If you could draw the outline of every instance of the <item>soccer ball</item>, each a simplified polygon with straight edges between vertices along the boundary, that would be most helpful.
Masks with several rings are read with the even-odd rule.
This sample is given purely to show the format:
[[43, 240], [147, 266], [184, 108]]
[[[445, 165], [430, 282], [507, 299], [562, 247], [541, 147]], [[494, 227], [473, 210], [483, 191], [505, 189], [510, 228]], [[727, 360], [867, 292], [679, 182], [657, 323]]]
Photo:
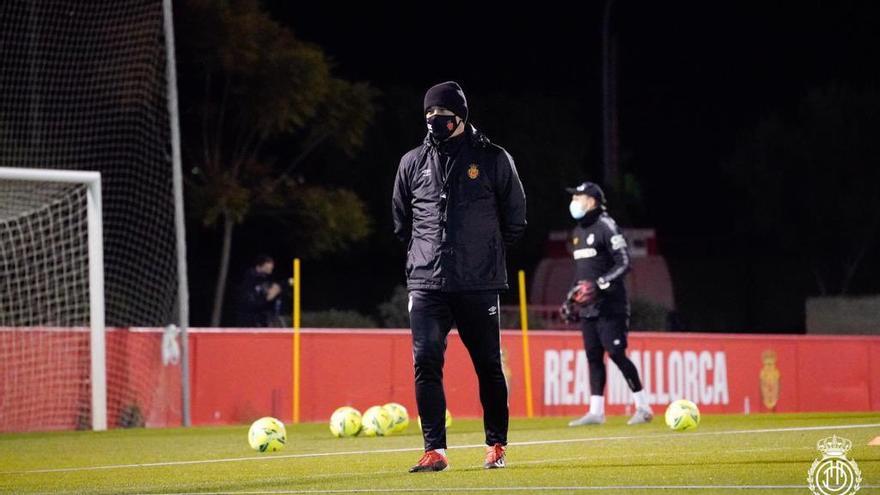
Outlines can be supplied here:
[[396, 403], [386, 403], [383, 407], [392, 417], [393, 421], [393, 425], [390, 433], [400, 433], [406, 430], [409, 425], [409, 417], [406, 408], [400, 404]]
[[381, 406], [373, 406], [365, 411], [362, 418], [362, 433], [366, 436], [384, 436], [390, 434], [394, 424], [394, 420], [391, 414]]
[[361, 431], [362, 423], [362, 418], [359, 411], [349, 406], [345, 406], [339, 408], [334, 411], [330, 418], [329, 427], [332, 434], [337, 437], [348, 437], [357, 435]]
[[679, 431], [684, 431], [696, 428], [699, 424], [700, 420], [700, 413], [698, 408], [693, 402], [683, 399], [672, 402], [668, 407], [665, 414], [665, 422], [672, 430]]
[[[447, 429], [451, 426], [453, 422], [451, 412], [447, 409], [446, 408], [445, 415], [445, 425]], [[422, 426], [421, 425], [420, 415], [417, 419], [419, 428], [421, 431]]]
[[263, 417], [254, 422], [249, 429], [248, 438], [249, 445], [255, 450], [262, 452], [273, 452], [281, 450], [284, 446], [286, 442], [286, 432], [284, 424], [276, 418], [270, 417]]

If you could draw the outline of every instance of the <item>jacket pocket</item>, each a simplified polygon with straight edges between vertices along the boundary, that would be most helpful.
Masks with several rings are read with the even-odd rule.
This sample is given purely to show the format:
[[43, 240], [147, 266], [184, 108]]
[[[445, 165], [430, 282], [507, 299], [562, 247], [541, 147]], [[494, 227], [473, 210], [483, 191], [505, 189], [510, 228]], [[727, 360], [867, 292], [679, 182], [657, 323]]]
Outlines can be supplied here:
[[483, 284], [494, 282], [497, 274], [497, 241], [493, 238], [475, 240], [457, 247], [457, 271], [460, 280], [467, 283]]

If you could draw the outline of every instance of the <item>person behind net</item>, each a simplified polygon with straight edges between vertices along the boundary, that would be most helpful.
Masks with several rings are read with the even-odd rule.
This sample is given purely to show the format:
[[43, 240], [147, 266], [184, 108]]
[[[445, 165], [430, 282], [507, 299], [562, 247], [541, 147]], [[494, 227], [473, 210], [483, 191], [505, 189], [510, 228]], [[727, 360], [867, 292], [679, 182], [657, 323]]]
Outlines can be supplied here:
[[267, 327], [278, 324], [281, 300], [279, 296], [282, 288], [271, 278], [274, 270], [274, 259], [264, 253], [256, 257], [252, 266], [247, 269], [237, 289], [236, 298], [237, 324], [243, 327]]
[[636, 367], [626, 355], [630, 308], [623, 277], [630, 270], [630, 258], [626, 241], [615, 222], [607, 213], [604, 192], [596, 183], [584, 182], [577, 186], [565, 189], [571, 195], [570, 213], [577, 223], [571, 238], [573, 257], [575, 261], [575, 282], [560, 310], [563, 320], [580, 323], [589, 369], [591, 393], [589, 411], [583, 416], [570, 422], [569, 427], [605, 423], [604, 396], [607, 375], [604, 356], [606, 352], [622, 373], [633, 394], [636, 407], [635, 413], [628, 421], [629, 425], [648, 423], [653, 419], [653, 413], [649, 405]]
[[504, 468], [509, 418], [507, 386], [501, 363], [499, 291], [508, 289], [505, 248], [521, 238], [526, 228], [525, 195], [511, 156], [468, 122], [467, 102], [460, 85], [450, 81], [430, 87], [424, 98], [423, 114], [428, 130], [423, 143], [403, 156], [397, 172], [392, 202], [395, 233], [408, 249], [406, 269], [414, 362], [416, 399], [423, 432], [425, 452], [410, 472], [443, 471], [448, 465], [445, 422], [446, 403], [442, 379], [447, 337], [454, 322], [477, 372], [487, 448], [483, 468]]

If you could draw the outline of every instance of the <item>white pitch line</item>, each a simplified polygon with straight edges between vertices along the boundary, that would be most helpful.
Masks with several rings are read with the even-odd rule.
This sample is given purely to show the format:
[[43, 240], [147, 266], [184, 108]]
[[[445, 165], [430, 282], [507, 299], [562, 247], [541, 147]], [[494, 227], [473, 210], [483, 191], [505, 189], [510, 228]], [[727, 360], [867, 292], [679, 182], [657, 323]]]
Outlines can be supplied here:
[[[0, 474], [33, 474], [90, 471], [133, 468], [181, 466], [186, 465], [275, 460], [337, 456], [346, 456], [387, 453], [422, 452], [424, 448], [397, 448], [387, 449], [280, 455], [179, 461], [75, 467], [0, 472]], [[734, 435], [741, 434], [776, 433], [873, 428], [880, 428], [880, 423], [869, 424], [817, 426], [805, 427], [770, 428], [745, 430], [726, 430], [711, 432], [670, 433], [651, 435], [639, 435], [583, 438], [516, 442], [511, 442], [508, 446], [526, 446], [611, 441], [636, 440], [646, 440], [670, 438], [688, 438], [697, 436]], [[452, 446], [447, 449], [485, 448], [485, 444], [472, 444], [470, 445]]]
[[[747, 430], [729, 430], [710, 432], [691, 432], [687, 433], [687, 437], [700, 436], [710, 436], [721, 435], [765, 433], [796, 432], [836, 429], [851, 429], [880, 427], [880, 423], [869, 424], [830, 426], [798, 427], [757, 429]], [[566, 439], [552, 440], [532, 441], [513, 443], [511, 445], [523, 446], [532, 445], [544, 445], [574, 443], [590, 441], [609, 440], [648, 439], [672, 437], [678, 438], [682, 438], [682, 433], [669, 433], [664, 434], [641, 436], [625, 436], [579, 439]]]
[[[339, 478], [376, 477], [374, 476], [401, 474], [401, 469], [394, 470], [362, 472], [340, 472], [298, 476], [296, 480], [300, 482], [326, 479]], [[513, 468], [522, 465], [560, 464], [572, 462], [590, 460], [585, 456], [578, 457], [548, 458], [537, 460], [524, 460], [508, 461], [507, 466]], [[804, 446], [800, 447], [772, 447], [741, 449], [725, 450], [724, 454], [735, 453], [745, 453], [800, 450], [815, 450], [814, 446]], [[617, 459], [636, 459], [646, 457], [654, 457], [668, 455], [663, 453], [651, 452], [632, 452], [634, 453], [601, 456], [603, 461]], [[454, 472], [473, 471], [484, 471], [483, 466], [469, 466], [461, 468], [457, 464], [451, 468]], [[689, 451], [688, 454], [694, 457], [715, 453], [710, 451]]]
[[[339, 478], [349, 479], [366, 477], [373, 478], [384, 475], [398, 475], [402, 473], [401, 469], [394, 470], [362, 472], [340, 472], [308, 475], [296, 477], [298, 482], [303, 482]], [[559, 463], [560, 464], [588, 460], [584, 455], [579, 457], [549, 458], [537, 460], [520, 460], [507, 462], [507, 467], [514, 468], [523, 465], [538, 465]], [[816, 450], [812, 445], [803, 447], [772, 447], [741, 449], [726, 450], [725, 454], [736, 453], [767, 452], [785, 450]], [[624, 459], [633, 459], [662, 456], [667, 454], [652, 452], [634, 452], [629, 454], [603, 455], [601, 460]], [[456, 472], [475, 471], [484, 471], [483, 466], [470, 466], [462, 468], [456, 465], [451, 468]], [[713, 453], [709, 451], [689, 451], [689, 455], [696, 457]]]
[[[655, 490], [661, 491], [678, 490], [802, 490], [808, 489], [808, 485], [605, 485], [603, 486], [520, 486], [498, 487], [444, 487], [439, 491], [457, 493], [478, 492], [565, 491], [604, 491]], [[276, 495], [299, 494], [331, 494], [366, 493], [437, 493], [439, 488], [383, 488], [379, 489], [326, 489], [304, 490], [252, 491], [226, 492], [207, 492], [167, 493], [158, 495]], [[862, 485], [862, 488], [874, 488], [878, 485]]]
[[[584, 455], [578, 457], [556, 458], [533, 460], [508, 462], [506, 466], [513, 466], [560, 463], [589, 460]], [[791, 447], [773, 447], [724, 450], [724, 454], [754, 453], [759, 452], [792, 451], [790, 450], [817, 450], [811, 446], [798, 447], [795, 446]], [[632, 453], [615, 455], [604, 455], [601, 457], [602, 461], [616, 459], [630, 459], [644, 457], [652, 457], [667, 456], [667, 453], [655, 452], [636, 452]], [[715, 454], [717, 452], [703, 451], [688, 451], [688, 455], [695, 457], [699, 457], [705, 455]]]

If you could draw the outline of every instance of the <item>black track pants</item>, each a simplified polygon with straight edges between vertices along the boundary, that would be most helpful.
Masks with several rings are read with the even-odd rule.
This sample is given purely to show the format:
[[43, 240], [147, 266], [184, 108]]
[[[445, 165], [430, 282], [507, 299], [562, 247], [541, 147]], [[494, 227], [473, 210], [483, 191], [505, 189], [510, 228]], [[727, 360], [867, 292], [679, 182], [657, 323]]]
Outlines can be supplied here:
[[606, 366], [604, 360], [604, 352], [608, 353], [611, 360], [618, 366], [632, 391], [637, 392], [642, 390], [642, 384], [636, 367], [626, 355], [628, 326], [628, 319], [625, 315], [582, 319], [581, 324], [581, 329], [589, 365], [591, 388], [591, 395], [603, 395], [606, 383]]
[[484, 414], [484, 424], [487, 445], [501, 444], [506, 446], [509, 417], [507, 384], [502, 370], [500, 347], [500, 311], [498, 293], [494, 291], [464, 292], [449, 293], [431, 290], [411, 290], [410, 295], [410, 318], [412, 331], [416, 397], [426, 450], [446, 448], [445, 411], [447, 407], [442, 383], [444, 359], [448, 334], [455, 323], [461, 339], [468, 351], [478, 377], [480, 398]]

